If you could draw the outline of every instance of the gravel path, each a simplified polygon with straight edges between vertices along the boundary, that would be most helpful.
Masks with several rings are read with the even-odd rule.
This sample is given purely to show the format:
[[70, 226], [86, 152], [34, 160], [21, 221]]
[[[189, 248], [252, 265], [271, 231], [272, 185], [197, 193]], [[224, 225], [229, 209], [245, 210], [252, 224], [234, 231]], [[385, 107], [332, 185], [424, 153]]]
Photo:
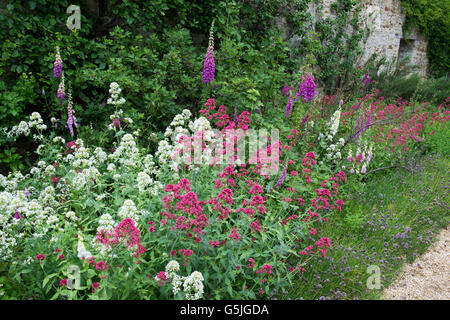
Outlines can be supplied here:
[[440, 232], [435, 243], [426, 253], [419, 257], [411, 264], [407, 264], [404, 268], [398, 279], [389, 287], [384, 292], [382, 299], [389, 300], [450, 300], [450, 225]]

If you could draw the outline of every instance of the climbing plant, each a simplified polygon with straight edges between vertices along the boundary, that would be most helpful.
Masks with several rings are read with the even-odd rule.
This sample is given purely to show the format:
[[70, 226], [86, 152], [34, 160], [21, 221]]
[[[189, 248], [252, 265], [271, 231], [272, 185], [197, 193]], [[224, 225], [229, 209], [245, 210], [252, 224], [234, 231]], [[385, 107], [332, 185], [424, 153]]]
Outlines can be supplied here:
[[404, 26], [404, 31], [408, 32], [415, 28], [419, 29], [429, 41], [428, 55], [430, 60], [430, 70], [431, 74], [438, 77], [448, 75], [450, 70], [450, 60], [448, 51], [450, 46], [450, 0], [401, 0], [402, 8], [406, 14], [406, 20]]

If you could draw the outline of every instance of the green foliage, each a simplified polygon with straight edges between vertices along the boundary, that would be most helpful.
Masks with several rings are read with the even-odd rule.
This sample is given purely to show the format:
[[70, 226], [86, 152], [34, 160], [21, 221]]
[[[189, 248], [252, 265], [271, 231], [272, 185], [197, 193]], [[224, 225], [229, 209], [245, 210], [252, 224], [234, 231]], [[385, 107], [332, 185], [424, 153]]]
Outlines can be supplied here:
[[361, 2], [353, 0], [339, 0], [331, 4], [331, 9], [335, 17], [327, 16], [329, 17], [319, 19], [316, 25], [317, 29], [317, 35], [321, 43], [321, 47], [319, 52], [317, 52], [317, 60], [320, 71], [319, 77], [323, 83], [328, 93], [335, 91], [336, 88], [348, 88], [354, 86], [355, 77], [359, 79], [360, 73], [355, 67], [355, 62], [358, 56], [362, 53], [362, 49], [359, 44], [364, 38], [365, 32], [359, 26], [359, 15], [361, 11]]
[[436, 105], [443, 103], [450, 95], [450, 84], [448, 76], [443, 77], [434, 79], [432, 78], [421, 81], [417, 87], [413, 97], [414, 101], [427, 102]]
[[425, 133], [426, 137], [425, 146], [425, 150], [430, 153], [436, 153], [441, 154], [448, 157], [450, 154], [450, 142], [448, 137], [450, 136], [450, 130], [449, 125], [445, 123], [436, 122], [431, 126], [426, 129]]
[[406, 21], [404, 26], [406, 33], [414, 27], [422, 31], [429, 42], [428, 54], [430, 59], [430, 70], [432, 74], [438, 77], [448, 75], [450, 68], [450, 60], [448, 51], [450, 46], [450, 18], [448, 14], [450, 11], [450, 0], [401, 0], [402, 8], [406, 13]]
[[405, 100], [423, 102], [428, 102], [435, 105], [438, 105], [444, 102], [450, 95], [450, 84], [447, 76], [435, 79], [431, 78], [426, 79], [422, 79], [417, 73], [409, 76], [403, 76], [401, 72], [395, 72], [393, 73], [384, 73], [376, 78], [376, 87], [380, 90], [379, 95], [390, 101], [395, 100], [400, 97]]
[[379, 95], [390, 101], [394, 100], [399, 97], [406, 100], [411, 100], [418, 87], [421, 82], [420, 76], [416, 74], [409, 77], [397, 77], [393, 75], [390, 75], [380, 79], [377, 82], [377, 86], [380, 90]]

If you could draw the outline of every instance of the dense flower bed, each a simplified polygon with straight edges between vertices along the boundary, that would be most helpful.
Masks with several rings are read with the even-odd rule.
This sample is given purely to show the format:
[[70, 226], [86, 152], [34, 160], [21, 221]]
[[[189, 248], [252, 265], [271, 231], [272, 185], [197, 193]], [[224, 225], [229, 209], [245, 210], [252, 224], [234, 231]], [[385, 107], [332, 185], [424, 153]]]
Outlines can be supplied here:
[[[215, 99], [208, 99], [196, 117], [187, 109], [176, 115], [160, 140], [155, 155], [139, 145], [139, 130], [133, 131], [134, 120], [128, 117], [119, 84], [111, 83], [107, 103], [116, 106], [110, 125], [97, 131], [114, 134], [115, 144], [103, 146], [88, 145], [80, 138], [75, 138], [77, 125], [69, 92], [67, 122], [69, 141], [57, 135], [54, 124], [47, 127], [38, 112], [5, 133], [10, 138], [33, 133], [38, 146], [39, 161], [26, 173], [16, 172], [0, 177], [0, 260], [7, 264], [9, 278], [20, 297], [95, 299], [244, 299], [269, 298], [273, 290], [288, 291], [317, 257], [325, 257], [334, 244], [319, 232], [332, 216], [342, 214], [347, 200], [343, 190], [349, 175], [363, 177], [373, 168], [397, 163], [416, 144], [424, 140], [424, 127], [449, 120], [448, 100], [434, 111], [426, 104], [418, 108], [410, 103], [385, 104], [374, 92], [354, 103], [316, 104], [314, 77], [308, 73], [301, 81], [295, 105], [290, 91], [286, 114], [281, 118], [289, 118], [292, 108], [307, 110], [297, 129], [283, 130], [280, 139], [273, 139], [247, 158], [231, 157], [228, 162], [218, 161], [226, 150], [239, 150], [221, 137], [232, 131], [244, 135], [256, 127], [249, 110], [232, 116], [224, 105], [217, 107]], [[64, 102], [64, 75], [58, 53], [53, 75], [61, 80], [57, 96]], [[211, 43], [205, 64], [207, 83], [214, 79]], [[191, 163], [196, 149], [201, 151], [200, 163]], [[285, 97], [293, 87], [281, 90]], [[271, 162], [275, 153], [280, 163]], [[268, 175], [267, 167], [277, 173]]]

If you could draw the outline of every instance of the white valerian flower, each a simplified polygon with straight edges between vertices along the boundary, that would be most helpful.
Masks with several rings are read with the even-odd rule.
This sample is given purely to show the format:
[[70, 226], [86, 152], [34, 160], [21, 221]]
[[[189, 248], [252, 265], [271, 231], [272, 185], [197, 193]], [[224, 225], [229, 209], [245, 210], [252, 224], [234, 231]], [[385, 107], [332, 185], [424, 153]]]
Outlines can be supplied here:
[[166, 266], [165, 270], [170, 279], [174, 278], [174, 277], [176, 274], [180, 269], [180, 267], [179, 263], [175, 260], [171, 260]]
[[175, 296], [179, 291], [180, 293], [181, 287], [186, 278], [178, 275], [174, 274], [172, 278], [171, 277], [172, 281], [171, 283], [172, 285], [172, 291]]
[[84, 245], [82, 235], [80, 234], [78, 238], [78, 247], [77, 245], [78, 253], [78, 257], [81, 259], [85, 258], [86, 259], [92, 256], [92, 254], [88, 251], [86, 249]]
[[107, 104], [111, 104], [116, 106], [124, 104], [127, 101], [122, 97], [119, 98], [120, 92], [121, 94], [121, 89], [118, 84], [117, 82], [112, 82], [110, 85], [109, 94], [110, 92], [111, 97], [107, 99]]
[[98, 224], [97, 232], [99, 232], [101, 230], [108, 231], [110, 232], [114, 230], [114, 227], [115, 223], [111, 215], [107, 214], [103, 214], [100, 218]]
[[75, 220], [75, 221], [79, 219], [76, 215], [75, 212], [71, 211], [69, 211], [66, 213], [66, 217], [71, 220]]
[[55, 136], [57, 137], [53, 138], [53, 142], [56, 143], [66, 144], [65, 143], [65, 139], [59, 136]]
[[124, 201], [124, 202], [118, 213], [118, 215], [122, 220], [128, 218], [130, 218], [137, 223], [139, 218], [137, 209], [133, 201], [129, 199], [128, 199]]
[[204, 287], [203, 283], [204, 279], [201, 273], [197, 271], [195, 271], [189, 276], [185, 278], [183, 285], [183, 291], [186, 293], [185, 298], [187, 300], [196, 300], [200, 299], [203, 295], [204, 291]]

